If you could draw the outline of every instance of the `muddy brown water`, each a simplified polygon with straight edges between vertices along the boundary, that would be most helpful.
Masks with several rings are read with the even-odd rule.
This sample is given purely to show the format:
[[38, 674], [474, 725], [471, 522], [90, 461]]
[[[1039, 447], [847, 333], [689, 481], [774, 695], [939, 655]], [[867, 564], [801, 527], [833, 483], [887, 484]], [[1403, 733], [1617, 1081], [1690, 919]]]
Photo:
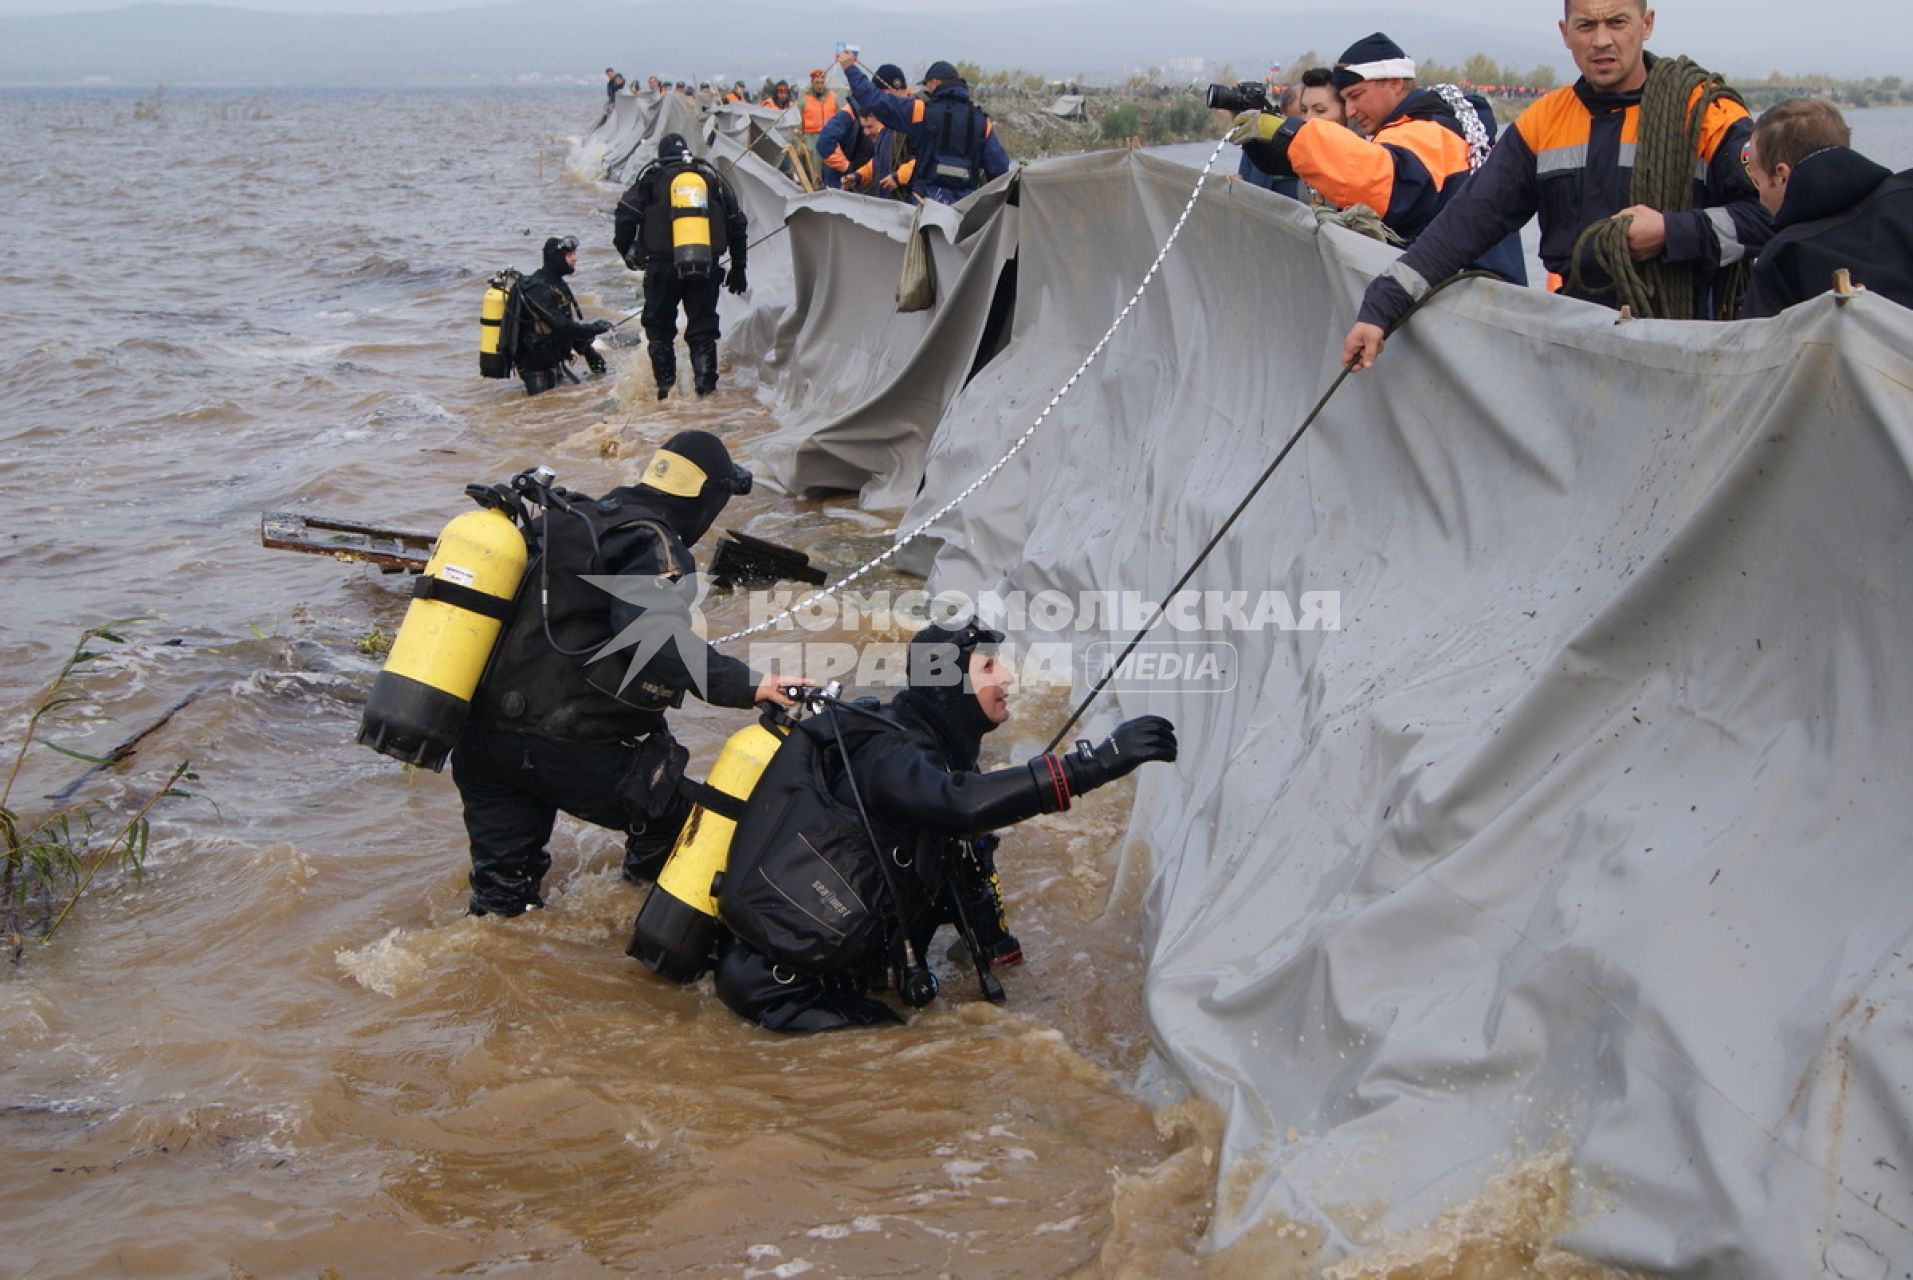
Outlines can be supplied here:
[[[720, 431], [743, 459], [775, 424], [736, 377], [712, 400], [657, 402], [638, 346], [612, 350], [613, 377], [532, 399], [474, 376], [475, 316], [485, 277], [505, 264], [531, 269], [545, 234], [578, 234], [585, 246], [576, 288], [590, 315], [629, 311], [632, 282], [609, 249], [611, 190], [564, 176], [567, 139], [591, 124], [596, 95], [548, 92], [130, 93], [0, 92], [0, 268], [9, 285], [0, 334], [0, 714], [10, 755], [36, 694], [87, 625], [139, 616], [51, 738], [82, 750], [108, 748], [196, 688], [206, 691], [79, 797], [121, 815], [182, 759], [199, 774], [190, 798], [159, 805], [144, 881], [109, 871], [56, 939], [0, 970], [0, 1271], [10, 1276], [1316, 1276], [1318, 1232], [1272, 1218], [1217, 1255], [1203, 1247], [1216, 1196], [1233, 1205], [1258, 1170], [1217, 1171], [1218, 1117], [1182, 1096], [1151, 1051], [1141, 1007], [1141, 907], [1150, 851], [1123, 847], [1131, 790], [1121, 785], [1013, 832], [1000, 855], [1012, 923], [1030, 957], [995, 1008], [940, 954], [945, 995], [906, 1028], [791, 1041], [755, 1031], [718, 1006], [706, 982], [679, 990], [621, 953], [643, 891], [619, 880], [617, 836], [561, 820], [545, 911], [513, 921], [464, 917], [466, 853], [450, 779], [400, 767], [352, 742], [378, 658], [363, 641], [398, 624], [407, 582], [361, 567], [259, 548], [259, 513], [287, 507], [430, 531], [466, 508], [460, 490], [541, 461], [586, 493], [633, 479], [658, 442], [687, 425]], [[1339, 1279], [1614, 1275], [1551, 1250], [1577, 1186], [1561, 1152], [1517, 1163], [1479, 1199], [1327, 1271]], [[816, 550], [837, 570], [882, 547], [898, 515], [758, 491], [729, 509], [722, 523]], [[1060, 696], [1024, 693], [985, 761], [1033, 753], [1066, 712]], [[30, 817], [84, 766], [34, 751], [10, 803]], [[745, 717], [694, 704], [672, 719], [701, 766]], [[712, 598], [705, 612], [720, 631], [748, 621], [744, 600]], [[1331, 1209], [1356, 1239], [1384, 1205]]]
[[[577, 291], [592, 315], [620, 315], [634, 304], [602, 211], [615, 193], [563, 176], [564, 138], [590, 124], [591, 100], [557, 93], [167, 93], [148, 111], [134, 93], [0, 95], [10, 146], [0, 158], [10, 305], [0, 317], [0, 510], [0, 704], [13, 745], [32, 697], [85, 625], [135, 615], [126, 647], [84, 680], [89, 720], [57, 725], [53, 740], [85, 750], [111, 745], [206, 680], [210, 688], [81, 797], [120, 806], [182, 759], [200, 775], [191, 797], [159, 806], [144, 882], [109, 873], [53, 942], [0, 972], [0, 1271], [12, 1276], [771, 1275], [1154, 1275], [1193, 1271], [1211, 1188], [1206, 1121], [1160, 1085], [1141, 1020], [1137, 877], [1115, 875], [1129, 797], [1118, 787], [1068, 817], [1027, 824], [1005, 847], [1011, 919], [1030, 957], [998, 1010], [939, 957], [947, 994], [904, 1030], [785, 1041], [744, 1026], [700, 986], [665, 985], [621, 953], [642, 891], [619, 881], [617, 837], [565, 820], [554, 838], [549, 910], [513, 922], [464, 917], [466, 855], [450, 778], [406, 769], [352, 743], [376, 659], [360, 641], [400, 619], [406, 582], [366, 568], [259, 548], [259, 512], [289, 507], [430, 530], [463, 509], [462, 486], [542, 461], [585, 492], [632, 479], [658, 441], [686, 425], [720, 430], [743, 457], [773, 424], [744, 388], [658, 406], [639, 346], [612, 351], [614, 378], [532, 400], [475, 376], [472, 342], [484, 275], [508, 263], [530, 270], [544, 234], [569, 231], [586, 243]], [[723, 521], [799, 543], [876, 548], [895, 518], [758, 492]], [[84, 766], [37, 751], [14, 791], [29, 812]], [[697, 707], [673, 717], [701, 763], [744, 717]], [[1021, 706], [1025, 752], [1061, 707]], [[709, 609], [715, 626], [746, 620], [735, 599]]]

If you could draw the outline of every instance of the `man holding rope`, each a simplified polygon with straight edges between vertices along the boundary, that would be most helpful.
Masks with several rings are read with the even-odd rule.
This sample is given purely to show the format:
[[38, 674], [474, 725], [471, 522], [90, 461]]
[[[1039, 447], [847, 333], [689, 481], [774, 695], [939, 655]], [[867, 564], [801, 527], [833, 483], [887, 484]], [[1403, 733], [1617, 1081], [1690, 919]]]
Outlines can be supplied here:
[[1571, 296], [1669, 319], [1732, 315], [1747, 262], [1771, 235], [1771, 222], [1739, 158], [1753, 123], [1734, 90], [1685, 59], [1657, 59], [1644, 50], [1655, 19], [1645, 0], [1566, 0], [1561, 36], [1582, 74], [1573, 85], [1546, 95], [1523, 112], [1464, 190], [1446, 206], [1402, 257], [1371, 284], [1344, 344], [1343, 362], [1371, 368], [1389, 330], [1415, 302], [1534, 215], [1540, 219], [1542, 261]]

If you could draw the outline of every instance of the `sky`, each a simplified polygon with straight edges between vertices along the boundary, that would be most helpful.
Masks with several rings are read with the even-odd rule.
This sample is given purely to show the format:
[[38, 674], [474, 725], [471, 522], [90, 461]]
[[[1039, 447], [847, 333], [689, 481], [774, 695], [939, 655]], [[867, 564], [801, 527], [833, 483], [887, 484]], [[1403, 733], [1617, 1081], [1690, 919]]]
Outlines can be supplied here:
[[[1773, 47], [1775, 68], [1787, 63], [1788, 34], [1809, 17], [1815, 31], [1823, 34], [1831, 25], [1850, 34], [1862, 62], [1877, 63], [1879, 50], [1904, 50], [1905, 74], [1913, 75], [1913, 3], [1908, 0], [1827, 0], [1808, 9], [1797, 0], [1667, 0], [1656, 5], [1658, 28], [1652, 46], [1676, 49], [1704, 57], [1707, 32], [1723, 23], [1735, 27], [1742, 36], [1758, 35], [1757, 48]], [[1436, 6], [1421, 0], [1345, 0], [1351, 9], [1372, 8], [1447, 10], [1474, 23], [1540, 31], [1552, 39], [1558, 0], [1447, 0]], [[422, 12], [475, 7], [474, 0], [158, 0], [162, 3], [209, 3], [256, 10], [314, 13]], [[0, 0], [0, 16], [81, 12], [124, 7], [133, 0]], [[1334, 0], [1197, 0], [1214, 9], [1275, 14], [1332, 8]], [[963, 10], [1026, 8], [1033, 4], [1070, 4], [1083, 10], [1085, 20], [1093, 21], [1099, 0], [964, 0]], [[845, 0], [868, 8], [911, 13], [949, 13], [951, 0]], [[1789, 70], [1814, 70], [1788, 65]]]

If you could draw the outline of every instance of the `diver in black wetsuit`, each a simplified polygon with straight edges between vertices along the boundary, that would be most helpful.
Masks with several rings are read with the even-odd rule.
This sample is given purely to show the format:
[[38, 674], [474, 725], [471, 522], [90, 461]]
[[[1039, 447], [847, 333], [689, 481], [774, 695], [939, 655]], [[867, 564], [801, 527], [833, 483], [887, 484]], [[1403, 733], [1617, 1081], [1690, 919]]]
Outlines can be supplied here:
[[529, 395], [537, 395], [555, 386], [561, 376], [571, 376], [566, 366], [574, 353], [584, 357], [593, 374], [603, 374], [608, 364], [592, 345], [592, 339], [614, 327], [610, 320], [583, 323], [581, 307], [563, 278], [576, 270], [577, 242], [574, 237], [551, 237], [543, 243], [543, 267], [520, 280], [513, 301], [519, 309], [517, 320], [518, 346], [514, 361]]
[[[854, 779], [829, 771], [831, 796], [846, 807], [862, 799], [879, 845], [898, 867], [896, 916], [911, 949], [920, 956], [940, 925], [956, 924], [976, 946], [984, 966], [1014, 964], [1022, 959], [1021, 946], [1007, 928], [996, 886], [992, 830], [1041, 814], [1067, 809], [1073, 797], [1123, 777], [1148, 760], [1174, 761], [1177, 748], [1172, 724], [1162, 717], [1145, 716], [1125, 722], [1102, 744], [979, 773], [980, 741], [1010, 716], [1006, 697], [1015, 677], [993, 652], [1004, 636], [971, 623], [957, 628], [926, 626], [910, 643], [910, 684], [876, 715], [835, 708], [820, 715], [839, 718], [827, 741], [840, 731]], [[883, 967], [885, 957], [875, 953], [861, 972], [820, 977], [735, 939], [718, 963], [715, 989], [728, 1008], [770, 1030], [808, 1032], [901, 1021], [894, 1009], [867, 996], [866, 973]], [[724, 898], [725, 919], [735, 925], [736, 896]]]

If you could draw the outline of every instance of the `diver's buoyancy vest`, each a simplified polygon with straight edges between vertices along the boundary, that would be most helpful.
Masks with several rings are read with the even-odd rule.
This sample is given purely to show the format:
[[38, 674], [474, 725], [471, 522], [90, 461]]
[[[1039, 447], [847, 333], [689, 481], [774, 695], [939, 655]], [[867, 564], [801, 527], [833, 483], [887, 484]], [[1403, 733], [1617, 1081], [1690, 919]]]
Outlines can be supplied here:
[[507, 326], [516, 338], [513, 348], [514, 361], [521, 366], [550, 367], [572, 354], [572, 343], [561, 335], [560, 326], [582, 319], [582, 311], [568, 285], [542, 270], [520, 277], [511, 295]]
[[[717, 900], [721, 920], [744, 941], [783, 967], [809, 975], [832, 975], [864, 968], [895, 926], [897, 914], [877, 859], [892, 853], [873, 849], [858, 811], [833, 796], [830, 776], [851, 764], [841, 758], [827, 719], [836, 716], [845, 728], [861, 719], [833, 709], [797, 726], [784, 740], [757, 781], [734, 833]], [[855, 743], [869, 731], [848, 739]]]
[[[758, 778], [731, 841], [718, 901], [720, 918], [740, 937], [781, 965], [813, 976], [853, 972], [868, 965], [881, 940], [904, 932], [921, 948], [937, 925], [931, 909], [948, 873], [948, 833], [895, 827], [870, 814], [869, 834], [844, 775], [855, 763], [841, 752], [831, 718], [843, 732], [843, 747], [853, 759], [868, 750], [887, 750], [902, 737], [919, 744], [947, 769], [947, 755], [933, 732], [893, 704], [883, 707], [865, 698], [861, 713], [831, 709], [797, 725]], [[892, 860], [888, 877], [875, 861], [878, 855]], [[891, 884], [904, 896], [901, 905], [890, 900]], [[881, 856], [870, 847], [870, 833], [880, 842]], [[875, 798], [861, 795], [866, 814]]]
[[[688, 231], [695, 240], [695, 232], [675, 225], [680, 221], [702, 220], [707, 223], [703, 242], [709, 245], [715, 257], [727, 243], [725, 204], [718, 176], [707, 166], [694, 160], [683, 163], [657, 166], [651, 178], [650, 200], [643, 216], [641, 239], [647, 256], [653, 258], [671, 256]], [[672, 198], [672, 184], [675, 178], [688, 172], [704, 178], [707, 189], [707, 204], [701, 211], [689, 205], [675, 205]]]
[[516, 614], [500, 640], [491, 666], [473, 701], [474, 718], [486, 726], [578, 742], [615, 742], [649, 731], [661, 711], [681, 700], [682, 691], [653, 688], [638, 680], [616, 695], [630, 653], [619, 651], [592, 665], [589, 656], [612, 637], [610, 609], [614, 597], [582, 576], [612, 570], [599, 562], [598, 548], [614, 531], [645, 525], [653, 539], [645, 555], [619, 568], [622, 572], [681, 576], [694, 568], [691, 553], [675, 530], [632, 488], [623, 488], [595, 501], [578, 494], [570, 498], [574, 513], [551, 510], [532, 523], [537, 545], [520, 587]]
[[984, 178], [982, 155], [989, 122], [987, 114], [965, 97], [934, 97], [927, 103], [916, 135], [921, 144], [914, 176], [914, 186], [934, 186], [969, 191], [981, 185]]

